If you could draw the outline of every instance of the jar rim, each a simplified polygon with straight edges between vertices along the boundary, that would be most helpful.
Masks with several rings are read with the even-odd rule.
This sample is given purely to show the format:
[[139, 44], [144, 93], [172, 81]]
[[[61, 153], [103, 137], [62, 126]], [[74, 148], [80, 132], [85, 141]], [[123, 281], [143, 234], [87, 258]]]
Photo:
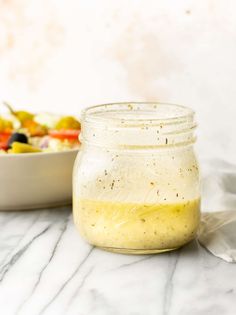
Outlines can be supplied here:
[[172, 103], [160, 102], [116, 102], [114, 103], [110, 103], [98, 105], [93, 106], [89, 107], [82, 111], [82, 119], [86, 122], [106, 123], [107, 124], [112, 123], [120, 125], [137, 126], [137, 124], [173, 124], [186, 121], [193, 120], [195, 113], [192, 109], [186, 106], [176, 104]]
[[99, 146], [108, 147], [120, 147], [139, 148], [166, 147], [191, 144], [195, 142], [194, 130], [196, 129], [195, 114], [193, 110], [185, 106], [167, 103], [155, 102], [123, 102], [119, 103], [112, 103], [99, 105], [87, 108], [83, 111], [82, 122], [82, 129], [80, 137], [82, 143], [88, 143]]

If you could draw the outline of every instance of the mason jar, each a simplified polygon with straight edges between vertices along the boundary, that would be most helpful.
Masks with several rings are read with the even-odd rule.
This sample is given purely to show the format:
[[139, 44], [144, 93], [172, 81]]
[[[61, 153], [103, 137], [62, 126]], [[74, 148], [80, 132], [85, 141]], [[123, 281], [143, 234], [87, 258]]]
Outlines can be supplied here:
[[157, 253], [176, 249], [192, 240], [196, 235], [200, 220], [200, 199], [198, 163], [193, 147], [196, 139], [194, 133], [196, 126], [194, 113], [191, 109], [184, 106], [160, 103], [117, 103], [94, 106], [86, 109], [82, 114], [81, 150], [77, 157], [74, 168], [73, 185], [73, 214], [75, 224], [83, 238], [93, 245], [109, 251], [124, 253], [139, 254]]

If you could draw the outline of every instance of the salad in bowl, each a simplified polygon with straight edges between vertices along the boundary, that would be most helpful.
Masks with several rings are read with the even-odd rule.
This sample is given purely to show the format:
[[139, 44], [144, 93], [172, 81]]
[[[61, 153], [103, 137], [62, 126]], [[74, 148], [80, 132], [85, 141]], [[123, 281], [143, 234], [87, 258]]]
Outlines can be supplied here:
[[[72, 203], [72, 179], [73, 165], [78, 152], [79, 152], [80, 143], [78, 139], [80, 132], [80, 124], [79, 120], [72, 116], [64, 116], [45, 113], [35, 114], [25, 111], [15, 111], [12, 107], [5, 103], [5, 108], [0, 103], [0, 184], [0, 211], [35, 209], [63, 205]], [[2, 109], [5, 109], [2, 115]]]
[[36, 114], [26, 111], [21, 110], [16, 112], [8, 103], [4, 102], [4, 106], [7, 108], [8, 112], [4, 114], [0, 115], [0, 154], [15, 154], [28, 153], [51, 152], [58, 152], [73, 149], [78, 149], [80, 144], [78, 139], [81, 126], [79, 120], [72, 116], [62, 116], [46, 113]]

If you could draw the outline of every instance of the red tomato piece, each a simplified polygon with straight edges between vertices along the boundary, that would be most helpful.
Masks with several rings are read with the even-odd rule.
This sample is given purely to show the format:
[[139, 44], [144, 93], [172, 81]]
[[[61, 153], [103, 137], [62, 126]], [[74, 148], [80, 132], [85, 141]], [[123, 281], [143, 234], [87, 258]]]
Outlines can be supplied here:
[[0, 150], [7, 150], [8, 148], [7, 143], [5, 142], [0, 142]]
[[7, 142], [10, 137], [12, 133], [13, 132], [9, 132], [5, 131], [6, 132], [0, 132], [0, 143], [7, 143]]
[[62, 140], [66, 140], [64, 139], [71, 140], [76, 140], [80, 141], [78, 139], [80, 132], [80, 130], [68, 129], [64, 129], [62, 130], [49, 130], [49, 134], [52, 138], [56, 138]]

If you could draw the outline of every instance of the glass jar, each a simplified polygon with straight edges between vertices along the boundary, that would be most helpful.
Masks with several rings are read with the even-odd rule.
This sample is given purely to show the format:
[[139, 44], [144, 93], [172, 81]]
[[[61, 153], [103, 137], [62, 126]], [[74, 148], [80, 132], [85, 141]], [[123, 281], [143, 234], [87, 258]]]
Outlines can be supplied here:
[[75, 162], [73, 184], [73, 209], [74, 221], [81, 234], [89, 243], [109, 251], [137, 254], [157, 253], [176, 249], [192, 240], [196, 236], [200, 219], [200, 198], [198, 165], [193, 147], [195, 140], [194, 132], [196, 125], [194, 118], [194, 112], [189, 108], [177, 105], [158, 103], [118, 103], [91, 107], [85, 110], [82, 117], [81, 150]]

